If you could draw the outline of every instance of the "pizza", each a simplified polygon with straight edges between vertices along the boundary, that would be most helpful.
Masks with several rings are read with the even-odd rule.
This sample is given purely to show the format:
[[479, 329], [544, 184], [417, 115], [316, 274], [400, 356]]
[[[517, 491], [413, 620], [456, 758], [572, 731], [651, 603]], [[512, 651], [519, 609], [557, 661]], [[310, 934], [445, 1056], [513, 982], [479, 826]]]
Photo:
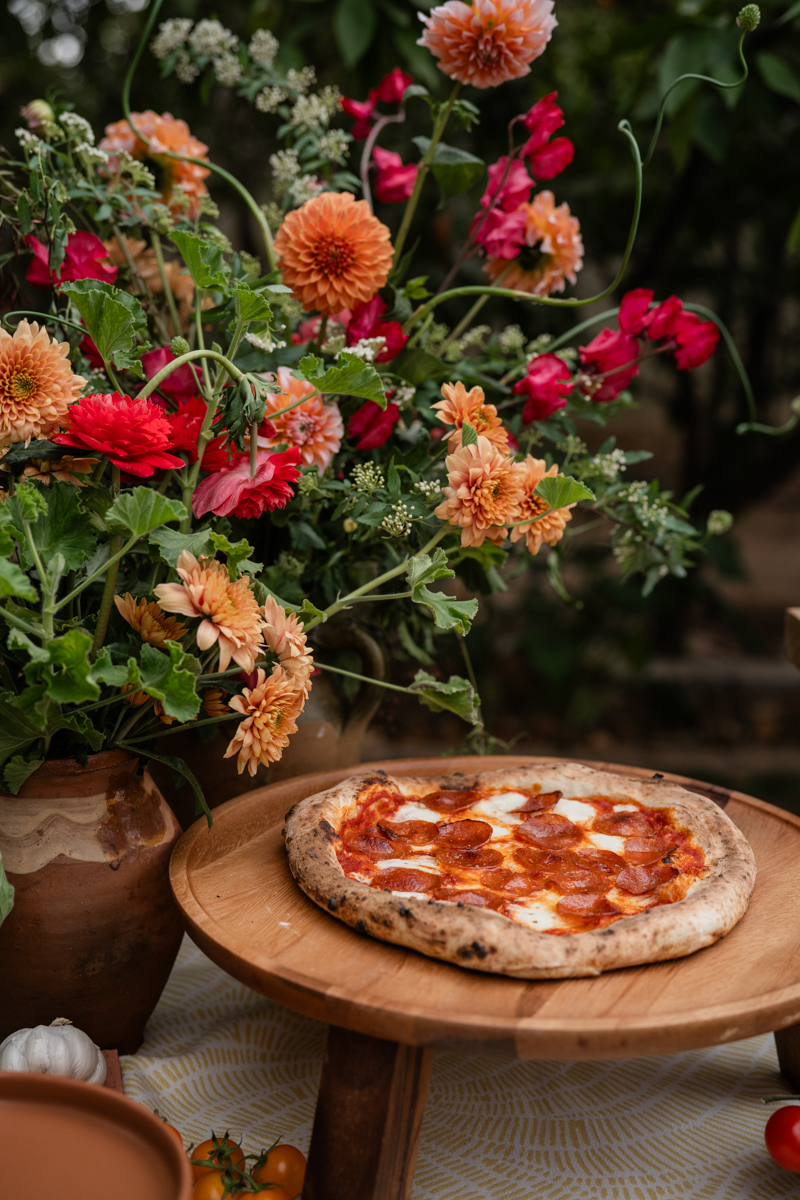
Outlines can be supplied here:
[[532, 979], [592, 976], [611, 969], [681, 957], [711, 944], [729, 932], [746, 911], [756, 876], [753, 852], [742, 833], [712, 800], [660, 779], [641, 781], [568, 762], [436, 778], [395, 778], [380, 770], [364, 773], [300, 802], [287, 815], [284, 833], [290, 868], [301, 889], [328, 913], [363, 933], [466, 968]]

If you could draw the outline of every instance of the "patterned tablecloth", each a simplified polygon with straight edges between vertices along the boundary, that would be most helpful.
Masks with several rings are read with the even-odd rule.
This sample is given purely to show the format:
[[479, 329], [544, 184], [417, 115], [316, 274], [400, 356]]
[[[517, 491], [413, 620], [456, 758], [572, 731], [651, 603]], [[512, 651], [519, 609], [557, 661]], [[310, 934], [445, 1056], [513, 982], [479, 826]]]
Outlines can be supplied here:
[[[662, 1057], [606, 1063], [528, 1063], [441, 1053], [435, 1056], [412, 1200], [734, 1200], [798, 1200], [800, 1177], [781, 1170], [768, 1159], [762, 1140], [767, 1113], [759, 1098], [783, 1091], [771, 1034], [720, 1047]], [[307, 1152], [327, 1028], [264, 999], [224, 974], [187, 939], [138, 1055], [121, 1058], [125, 1093], [164, 1114], [192, 1143], [229, 1128], [250, 1153], [280, 1137]]]

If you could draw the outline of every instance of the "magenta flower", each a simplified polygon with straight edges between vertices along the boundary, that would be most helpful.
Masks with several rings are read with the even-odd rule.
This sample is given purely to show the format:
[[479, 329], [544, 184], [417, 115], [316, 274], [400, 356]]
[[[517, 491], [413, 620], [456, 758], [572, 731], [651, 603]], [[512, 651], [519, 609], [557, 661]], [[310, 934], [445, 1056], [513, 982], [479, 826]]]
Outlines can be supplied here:
[[208, 476], [195, 491], [191, 507], [196, 518], [210, 512], [222, 516], [233, 515], [243, 519], [260, 517], [266, 509], [271, 512], [284, 507], [293, 496], [292, 485], [299, 478], [300, 450], [295, 447], [279, 453], [262, 450], [257, 453], [257, 471], [251, 479], [249, 453], [236, 455], [228, 465]]
[[386, 203], [404, 202], [412, 195], [419, 168], [414, 164], [404, 165], [400, 155], [375, 145], [373, 152], [373, 160], [377, 169], [377, 175], [374, 187], [375, 197], [380, 201]]
[[528, 398], [523, 411], [523, 422], [527, 425], [536, 420], [543, 420], [559, 409], [565, 407], [573, 388], [572, 376], [569, 366], [555, 354], [542, 354], [528, 361], [525, 377], [513, 387], [514, 394], [526, 394]]

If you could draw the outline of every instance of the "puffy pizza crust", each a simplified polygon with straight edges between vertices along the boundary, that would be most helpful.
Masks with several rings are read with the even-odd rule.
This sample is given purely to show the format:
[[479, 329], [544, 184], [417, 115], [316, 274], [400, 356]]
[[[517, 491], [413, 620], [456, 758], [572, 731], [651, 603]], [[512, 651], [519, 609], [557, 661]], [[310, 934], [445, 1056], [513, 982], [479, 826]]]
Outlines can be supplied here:
[[[365, 772], [300, 802], [287, 814], [284, 832], [290, 868], [301, 889], [327, 912], [362, 932], [463, 967], [528, 979], [541, 979], [594, 976], [609, 970], [681, 957], [711, 944], [729, 932], [745, 913], [757, 872], [753, 852], [742, 833], [713, 801], [665, 781], [644, 781], [602, 772], [577, 764], [555, 763], [541, 766], [428, 778], [395, 778], [381, 771]], [[561, 790], [565, 797], [599, 795], [635, 800], [648, 807], [672, 809], [677, 822], [692, 833], [712, 865], [705, 877], [693, 884], [684, 900], [651, 908], [600, 929], [557, 936], [529, 929], [493, 911], [382, 891], [345, 876], [336, 856], [337, 829], [363, 789], [377, 782], [410, 797], [441, 789], [502, 788], [526, 790], [539, 783], [542, 791]]]

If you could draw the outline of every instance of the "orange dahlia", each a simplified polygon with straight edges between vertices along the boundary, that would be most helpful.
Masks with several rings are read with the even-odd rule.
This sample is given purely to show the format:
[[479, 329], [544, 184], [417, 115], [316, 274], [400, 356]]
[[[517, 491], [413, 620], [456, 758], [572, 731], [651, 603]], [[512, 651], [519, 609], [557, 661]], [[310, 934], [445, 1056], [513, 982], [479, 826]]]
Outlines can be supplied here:
[[287, 214], [275, 237], [275, 250], [280, 260], [283, 280], [307, 311], [316, 310], [326, 316], [367, 303], [386, 282], [392, 261], [392, 251], [389, 229], [375, 218], [366, 201], [356, 201], [351, 193], [324, 192]]
[[298, 621], [295, 613], [287, 614], [272, 596], [268, 596], [262, 610], [265, 624], [263, 636], [265, 645], [276, 655], [287, 676], [306, 697], [311, 689], [310, 679], [314, 666], [303, 629], [303, 624]]
[[80, 458], [76, 459], [71, 456], [63, 456], [57, 460], [29, 459], [23, 471], [23, 478], [34, 479], [48, 487], [52, 479], [81, 488], [85, 487], [87, 481], [79, 479], [78, 475], [91, 473], [94, 467], [100, 460], [96, 458]]
[[183, 551], [177, 561], [176, 569], [183, 582], [162, 584], [153, 589], [165, 611], [202, 619], [194, 635], [199, 649], [204, 652], [216, 644], [219, 648], [219, 671], [226, 671], [231, 659], [251, 673], [262, 639], [263, 622], [247, 576], [231, 581], [226, 567], [219, 561], [207, 558], [198, 559], [188, 551]]
[[512, 542], [516, 542], [525, 536], [527, 548], [532, 555], [536, 555], [544, 542], [552, 546], [563, 539], [566, 523], [572, 519], [571, 505], [566, 509], [559, 509], [551, 513], [550, 507], [543, 498], [534, 494], [537, 486], [545, 476], [554, 477], [559, 474], [558, 465], [554, 463], [548, 471], [545, 461], [529, 456], [517, 467], [521, 488], [517, 511], [513, 518], [515, 522], [523, 522], [529, 519], [540, 518], [530, 525], [516, 524], [510, 535]]
[[449, 1], [432, 9], [429, 15], [419, 14], [426, 28], [418, 44], [427, 47], [438, 60], [439, 69], [451, 79], [480, 88], [496, 87], [509, 80], [529, 74], [531, 62], [543, 53], [557, 23], [553, 15], [554, 0], [475, 0], [471, 5], [458, 0]]
[[516, 260], [492, 258], [487, 261], [485, 268], [490, 278], [495, 279], [502, 275], [502, 286], [536, 295], [547, 296], [555, 292], [564, 292], [566, 279], [574, 285], [577, 271], [582, 268], [584, 251], [579, 220], [571, 215], [569, 205], [564, 203], [556, 207], [553, 193], [547, 190], [537, 194], [530, 203], [519, 206], [526, 211], [525, 231], [526, 243]]
[[47, 437], [58, 429], [66, 415], [69, 405], [78, 398], [86, 380], [74, 373], [68, 359], [69, 344], [51, 339], [46, 329], [22, 319], [12, 336], [0, 327], [0, 448], [33, 438]]
[[164, 203], [178, 212], [182, 211], [182, 205], [175, 197], [175, 204], [171, 205], [172, 192], [177, 186], [190, 198], [189, 217], [193, 219], [199, 214], [199, 199], [208, 193], [203, 181], [211, 172], [197, 164], [170, 157], [166, 153], [205, 158], [208, 147], [192, 136], [185, 121], [174, 118], [170, 113], [158, 114], [151, 110], [141, 113], [132, 113], [131, 118], [137, 129], [147, 140], [143, 141], [134, 133], [126, 118], [106, 126], [106, 135], [99, 144], [99, 148], [111, 154], [108, 168], [112, 174], [119, 170], [119, 163], [112, 157], [117, 152], [126, 152], [146, 165], [154, 175]]
[[471, 425], [479, 435], [483, 435], [493, 444], [505, 452], [508, 447], [508, 436], [494, 405], [486, 403], [483, 389], [477, 386], [468, 391], [460, 380], [455, 383], [445, 383], [440, 390], [444, 399], [431, 406], [438, 412], [438, 419], [445, 424], [456, 426], [449, 437], [448, 448], [452, 454], [461, 443], [461, 430], [465, 422]]
[[252, 776], [256, 774], [259, 763], [268, 764], [279, 760], [291, 734], [297, 731], [296, 718], [303, 709], [304, 693], [298, 690], [281, 666], [276, 666], [269, 678], [259, 667], [255, 688], [243, 688], [242, 694], [231, 698], [230, 707], [245, 715], [227, 749], [224, 757], [228, 758], [238, 754], [237, 768], [240, 774], [247, 768]]
[[518, 470], [513, 460], [503, 453], [484, 436], [479, 436], [476, 444], [461, 447], [447, 458], [448, 484], [443, 490], [445, 499], [434, 511], [436, 516], [462, 529], [461, 546], [480, 546], [486, 538], [494, 542], [502, 541], [507, 535], [506, 525], [513, 519], [520, 497], [520, 486]]
[[163, 646], [168, 640], [180, 642], [188, 631], [188, 627], [174, 617], [166, 614], [156, 602], [149, 602], [142, 598], [137, 601], [129, 592], [124, 598], [114, 595], [114, 602], [120, 614], [132, 629], [139, 634], [142, 640], [154, 646]]
[[344, 432], [344, 426], [338, 406], [334, 403], [325, 403], [321, 396], [317, 395], [280, 416], [272, 418], [271, 413], [304, 396], [316, 391], [315, 385], [305, 380], [295, 378], [290, 368], [283, 366], [278, 368], [278, 380], [282, 392], [271, 394], [267, 400], [266, 415], [275, 427], [275, 436], [261, 443], [271, 447], [286, 443], [300, 450], [302, 463], [307, 466], [317, 465], [321, 474], [328, 467], [334, 454], [338, 452]]

